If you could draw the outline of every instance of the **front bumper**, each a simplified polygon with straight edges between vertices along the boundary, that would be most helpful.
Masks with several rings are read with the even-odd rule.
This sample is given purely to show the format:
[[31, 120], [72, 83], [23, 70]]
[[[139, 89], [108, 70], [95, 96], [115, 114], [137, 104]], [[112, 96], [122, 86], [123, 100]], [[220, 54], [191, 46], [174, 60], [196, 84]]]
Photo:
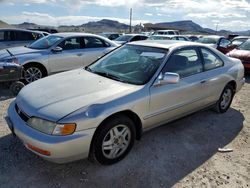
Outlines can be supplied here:
[[[22, 141], [26, 148], [45, 159], [57, 163], [64, 163], [88, 157], [91, 141], [95, 131], [95, 129], [90, 129], [82, 131], [75, 132], [74, 134], [66, 136], [60, 136], [48, 135], [40, 132], [30, 127], [20, 118], [15, 109], [15, 101], [10, 104], [8, 111], [7, 123], [14, 134]], [[27, 145], [31, 145], [41, 149], [50, 152], [50, 156], [44, 155], [33, 150]]]

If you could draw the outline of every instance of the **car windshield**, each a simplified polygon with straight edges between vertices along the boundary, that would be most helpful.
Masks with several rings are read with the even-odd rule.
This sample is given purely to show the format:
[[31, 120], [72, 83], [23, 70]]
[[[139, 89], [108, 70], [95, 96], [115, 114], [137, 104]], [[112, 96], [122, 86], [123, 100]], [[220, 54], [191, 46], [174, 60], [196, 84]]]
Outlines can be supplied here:
[[217, 44], [217, 43], [219, 39], [220, 38], [210, 37], [203, 37], [199, 39], [198, 42], [206, 44]]
[[152, 77], [161, 64], [164, 62], [168, 50], [164, 49], [134, 45], [126, 45], [119, 48], [113, 52], [99, 60], [95, 63], [87, 67], [86, 66], [86, 70], [100, 75], [106, 77], [122, 82], [138, 85], [143, 85], [147, 83]]
[[47, 49], [54, 45], [57, 42], [63, 38], [63, 37], [53, 35], [49, 35], [49, 36], [44, 37], [34, 42], [28, 46], [28, 48], [35, 49]]
[[240, 45], [248, 39], [242, 38], [238, 38], [240, 39], [234, 39], [232, 42], [233, 45], [235, 45], [239, 46]]
[[154, 35], [150, 36], [147, 40], [170, 40], [170, 37], [162, 36], [155, 36]]
[[115, 39], [115, 41], [126, 41], [126, 42], [130, 40], [132, 37], [131, 35], [123, 35]]
[[250, 50], [250, 40], [248, 40], [246, 41], [239, 46], [238, 49], [243, 50]]

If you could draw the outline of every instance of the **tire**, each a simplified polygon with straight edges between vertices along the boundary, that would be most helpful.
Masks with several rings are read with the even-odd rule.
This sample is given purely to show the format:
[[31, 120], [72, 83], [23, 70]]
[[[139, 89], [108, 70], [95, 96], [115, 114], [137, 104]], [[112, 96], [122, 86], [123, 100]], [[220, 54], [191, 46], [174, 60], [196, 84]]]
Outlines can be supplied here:
[[233, 87], [230, 85], [228, 85], [224, 88], [219, 100], [217, 102], [215, 107], [215, 111], [219, 113], [224, 113], [229, 109], [233, 99], [235, 93]]
[[17, 82], [13, 82], [10, 86], [10, 90], [13, 94], [14, 95], [16, 96], [25, 85], [25, 84], [19, 81], [15, 81]]
[[125, 116], [121, 115], [120, 116], [116, 116], [113, 118], [103, 123], [98, 129], [94, 136], [92, 144], [91, 154], [90, 154], [94, 160], [103, 165], [110, 165], [116, 163], [124, 158], [129, 152], [133, 146], [135, 139], [135, 127], [133, 121], [129, 118]]
[[46, 76], [45, 75], [45, 74], [43, 70], [40, 66], [36, 65], [30, 65], [25, 67], [24, 68], [24, 72], [23, 76], [24, 78], [24, 82], [28, 84], [29, 83], [33, 82]]

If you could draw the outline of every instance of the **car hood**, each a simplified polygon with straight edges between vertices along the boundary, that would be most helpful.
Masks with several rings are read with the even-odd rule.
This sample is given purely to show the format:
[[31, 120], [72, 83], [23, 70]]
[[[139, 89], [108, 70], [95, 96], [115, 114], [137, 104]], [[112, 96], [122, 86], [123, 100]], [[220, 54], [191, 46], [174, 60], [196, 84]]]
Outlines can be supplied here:
[[232, 50], [229, 54], [230, 58], [231, 57], [237, 58], [243, 60], [250, 61], [250, 51], [246, 50], [242, 50], [236, 49], [234, 50]]
[[70, 71], [45, 78], [30, 84], [23, 88], [19, 94], [16, 99], [16, 103], [23, 112], [30, 116], [34, 116], [46, 119], [53, 121], [57, 121], [75, 111], [93, 104], [102, 104], [118, 98], [136, 91], [142, 87], [119, 82], [91, 73], [82, 69], [81, 70], [77, 69], [77, 70]]
[[127, 43], [127, 41], [113, 41], [119, 45], [121, 45]]
[[6, 49], [2, 50], [0, 50], [0, 59], [4, 59], [10, 57], [11, 55], [11, 54], [15, 56], [25, 55], [28, 54], [36, 53], [40, 53], [45, 50], [42, 50], [32, 49], [22, 46], [23, 47], [18, 47], [8, 48], [8, 52]]

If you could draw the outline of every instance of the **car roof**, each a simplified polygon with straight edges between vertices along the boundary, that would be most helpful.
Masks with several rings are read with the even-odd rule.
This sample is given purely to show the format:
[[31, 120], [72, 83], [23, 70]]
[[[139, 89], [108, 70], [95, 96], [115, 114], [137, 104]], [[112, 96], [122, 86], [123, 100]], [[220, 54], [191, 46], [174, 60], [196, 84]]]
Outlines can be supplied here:
[[147, 36], [143, 34], [124, 34], [123, 37], [124, 35], [131, 36]]
[[155, 30], [158, 31], [164, 32], [173, 31], [179, 31], [177, 30]]
[[7, 30], [14, 31], [22, 31], [26, 32], [37, 33], [42, 34], [43, 32], [35, 30], [20, 29], [17, 28], [1, 28], [0, 31], [9, 31]]
[[97, 37], [95, 36], [101, 37], [98, 35], [87, 33], [73, 32], [63, 32], [61, 33], [55, 33], [50, 35], [53, 35], [62, 37], [66, 37], [79, 36], [94, 36]]
[[128, 44], [144, 46], [151, 47], [161, 48], [165, 49], [176, 48], [186, 46], [196, 46], [207, 47], [207, 45], [196, 43], [195, 42], [183, 41], [166, 40], [144, 40], [142, 41], [137, 41], [128, 43]]
[[249, 39], [250, 37], [250, 36], [238, 36], [236, 37], [235, 37], [231, 40], [238, 39]]
[[213, 35], [204, 35], [203, 38], [217, 38], [215, 39], [223, 38], [227, 38], [223, 36]]

